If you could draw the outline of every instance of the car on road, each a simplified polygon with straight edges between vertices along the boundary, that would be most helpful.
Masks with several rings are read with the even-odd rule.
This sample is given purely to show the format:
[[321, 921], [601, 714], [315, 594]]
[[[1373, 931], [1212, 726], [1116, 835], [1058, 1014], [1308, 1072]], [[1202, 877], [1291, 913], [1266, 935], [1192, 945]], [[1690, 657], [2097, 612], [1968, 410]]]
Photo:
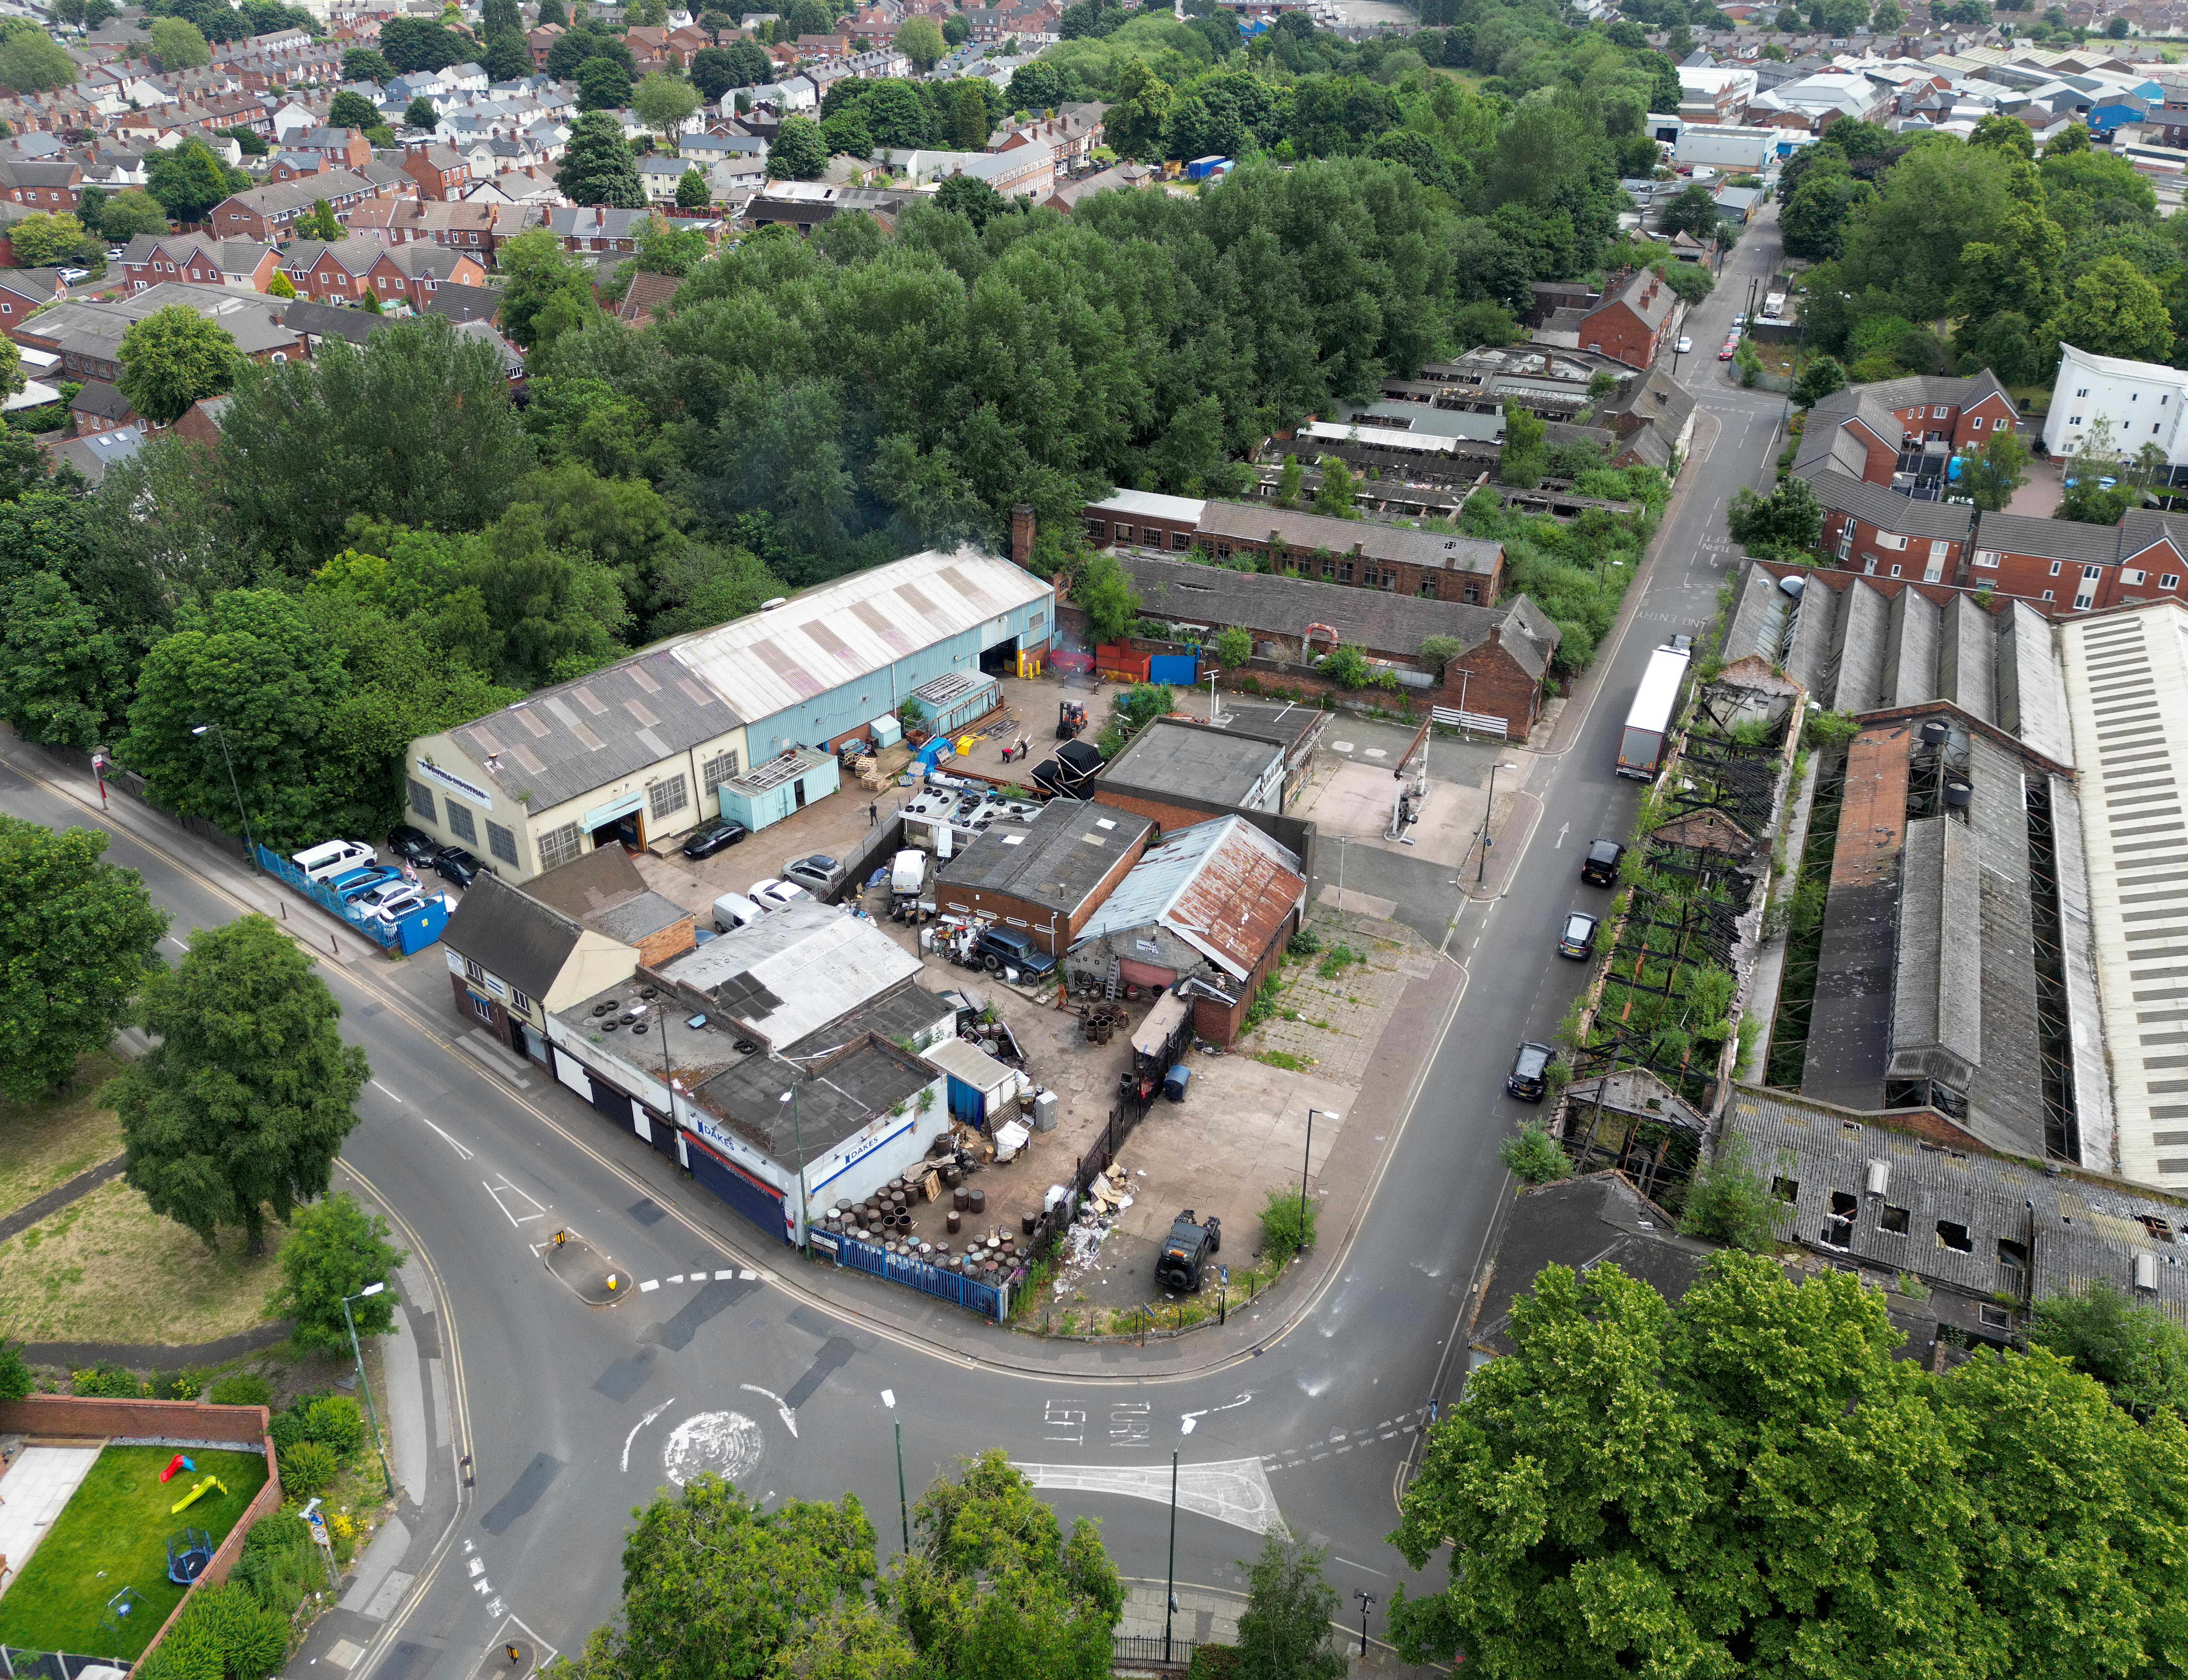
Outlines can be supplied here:
[[398, 855], [411, 861], [429, 863], [443, 848], [443, 843], [417, 828], [406, 825], [398, 825], [389, 833], [389, 848]]
[[105, 253], [107, 261], [110, 263], [122, 262], [126, 256], [126, 246], [110, 246]]
[[797, 884], [815, 896], [823, 898], [833, 892], [844, 878], [845, 869], [835, 858], [822, 854], [812, 854], [785, 864], [782, 873], [784, 878]]
[[1746, 325], [1747, 317], [1745, 312], [1736, 313], [1732, 319], [1731, 326], [1736, 337], [1739, 330]]
[[784, 909], [800, 900], [810, 900], [811, 895], [796, 883], [775, 878], [768, 878], [752, 884], [746, 895], [766, 910]]
[[73, 285], [88, 277], [89, 270], [76, 267], [66, 267], [58, 270], [59, 278], [65, 284]]
[[1616, 886], [1625, 848], [1621, 843], [1605, 838], [1599, 838], [1590, 843], [1585, 852], [1581, 870], [1582, 879], [1593, 884], [1607, 887]]
[[1693, 349], [1693, 341], [1691, 335], [1682, 335], [1678, 340], [1676, 345], [1676, 353], [1683, 355], [1691, 353]]
[[1196, 1293], [1204, 1284], [1208, 1260], [1221, 1250], [1220, 1220], [1212, 1215], [1204, 1221], [1196, 1221], [1194, 1209], [1186, 1208], [1176, 1219], [1159, 1253], [1156, 1267], [1157, 1284], [1173, 1294]]
[[1527, 1102], [1542, 1102], [1548, 1090], [1548, 1070], [1555, 1053], [1551, 1046], [1527, 1040], [1518, 1046], [1514, 1063], [1505, 1082], [1508, 1093]]
[[1569, 913], [1563, 924], [1557, 944], [1558, 954], [1571, 958], [1583, 960], [1591, 955], [1599, 923], [1599, 918], [1583, 912], [1574, 911]]
[[493, 873], [491, 867], [465, 848], [459, 846], [449, 846], [438, 853], [432, 860], [432, 868], [445, 878], [460, 887], [468, 887], [482, 872]]
[[401, 882], [403, 878], [401, 870], [389, 865], [375, 864], [333, 878], [326, 884], [345, 902], [353, 901], [369, 892], [391, 882]]
[[747, 837], [748, 831], [742, 823], [725, 818], [715, 818], [702, 825], [687, 837], [680, 850], [687, 859], [702, 860], [740, 843]]
[[1739, 341], [1736, 335], [1727, 339], [1721, 349], [1717, 358], [1721, 361], [1729, 361], [1735, 355]]
[[1013, 929], [990, 927], [981, 933], [975, 950], [984, 968], [990, 973], [1000, 972], [1007, 966], [1018, 968], [1022, 972], [1040, 978], [1054, 972], [1057, 965], [1054, 958], [1035, 946], [1028, 936]]

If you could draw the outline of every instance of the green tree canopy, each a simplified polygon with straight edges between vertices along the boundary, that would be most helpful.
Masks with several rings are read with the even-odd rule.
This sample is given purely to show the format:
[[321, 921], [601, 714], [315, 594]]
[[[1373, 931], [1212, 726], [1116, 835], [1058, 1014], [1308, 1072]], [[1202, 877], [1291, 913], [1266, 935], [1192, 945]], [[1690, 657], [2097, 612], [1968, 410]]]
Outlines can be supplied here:
[[122, 369], [118, 386], [138, 413], [161, 423], [172, 423], [201, 397], [223, 394], [234, 384], [241, 358], [226, 330], [189, 304], [170, 304], [132, 323], [123, 335], [119, 352]]
[[357, 1118], [350, 1107], [369, 1074], [364, 1051], [341, 1041], [338, 1005], [307, 956], [265, 916], [252, 914], [223, 926], [197, 930], [178, 967], [154, 973], [144, 991], [144, 1021], [158, 1042], [105, 1087], [122, 1121], [129, 1182], [145, 1193], [153, 1208], [194, 1230], [211, 1247], [220, 1226], [243, 1228], [251, 1253], [262, 1251], [266, 1214], [286, 1223], [296, 1204], [326, 1193], [334, 1160]]
[[1491, 1673], [1801, 1672], [1824, 1652], [1833, 1669], [1971, 1676], [2044, 1672], [2152, 1674], [2169, 1666], [2185, 1589], [2168, 1553], [2188, 1511], [2188, 1434], [2170, 1410], [2141, 1424], [2051, 1354], [1980, 1355], [1942, 1378], [1892, 1355], [1901, 1341], [1881, 1294], [1850, 1274], [1825, 1271], [1796, 1285], [1771, 1258], [1721, 1252], [1676, 1306], [1615, 1266], [1546, 1268], [1511, 1310], [1516, 1351], [1475, 1372], [1461, 1402], [1433, 1432], [1393, 1542], [1416, 1570], [1448, 1543], [1450, 1587], [1430, 1597], [1393, 1593], [1392, 1627], [1404, 1655], [1449, 1660], [1459, 1649]]
[[[431, 99], [423, 95], [412, 97], [406, 105], [403, 119], [406, 127], [420, 129], [435, 129], [438, 125], [438, 113]], [[357, 125], [364, 127], [375, 127], [380, 120], [375, 111], [371, 121]]]
[[628, 208], [642, 208], [646, 201], [629, 147], [617, 122], [603, 110], [591, 109], [578, 116], [556, 172], [557, 189], [579, 206]]
[[1141, 603], [1128, 575], [1112, 555], [1096, 554], [1085, 558], [1072, 578], [1069, 599], [1086, 615], [1091, 636], [1097, 645], [1117, 643], [1126, 634], [1141, 612]]
[[699, 108], [699, 93], [691, 82], [679, 76], [657, 70], [642, 78], [631, 95], [632, 110], [648, 127], [670, 144]]
[[37, 28], [10, 33], [0, 45], [0, 82], [20, 93], [32, 93], [71, 85], [81, 75], [76, 62], [60, 44]]
[[348, 1350], [351, 1321], [359, 1338], [393, 1333], [396, 1295], [392, 1288], [350, 1303], [350, 1319], [345, 1319], [343, 1302], [373, 1284], [389, 1284], [391, 1274], [408, 1255], [388, 1243], [390, 1230], [386, 1219], [368, 1213], [352, 1195], [335, 1193], [297, 1209], [277, 1257], [283, 1279], [267, 1299], [268, 1314], [293, 1320], [292, 1339], [298, 1345], [337, 1355]]
[[150, 53], [163, 71], [171, 73], [206, 65], [210, 62], [210, 50], [206, 38], [195, 24], [179, 17], [163, 17], [152, 20], [149, 33]]
[[[378, 110], [361, 94], [345, 89], [336, 93], [330, 105], [327, 121], [330, 127], [363, 129], [373, 127], [381, 121]], [[428, 115], [426, 126], [432, 126], [430, 101], [421, 101], [426, 105]], [[410, 120], [406, 110], [406, 121]]]
[[2050, 1350], [2101, 1384], [2118, 1404], [2139, 1416], [2147, 1416], [2158, 1407], [2188, 1412], [2188, 1333], [2155, 1305], [2141, 1303], [2116, 1285], [2099, 1278], [2075, 1294], [2050, 1297], [2037, 1302], [2025, 1334], [2029, 1344]]
[[1272, 1535], [1248, 1570], [1248, 1604], [1238, 1621], [1237, 1673], [1240, 1680], [1344, 1680], [1351, 1667], [1346, 1657], [1334, 1648], [1330, 1623], [1341, 1607], [1338, 1594], [1322, 1576], [1323, 1553]]
[[584, 112], [608, 112], [620, 110], [630, 104], [633, 91], [630, 73], [626, 66], [609, 58], [595, 56], [584, 60], [578, 67], [577, 79], [579, 89], [579, 110]]
[[101, 861], [109, 837], [100, 830], [76, 827], [58, 832], [37, 823], [0, 814], [0, 1097], [25, 1102], [70, 1076], [81, 1053], [105, 1049], [115, 1031], [129, 1022], [134, 998], [159, 965], [155, 947], [167, 927], [167, 916], [154, 906], [138, 874]]
[[829, 150], [819, 125], [811, 119], [793, 114], [784, 117], [770, 147], [766, 168], [770, 178], [817, 179], [826, 171]]
[[133, 663], [121, 639], [82, 599], [63, 576], [42, 570], [0, 584], [0, 716], [28, 740], [87, 752], [118, 732], [133, 675]]
[[1963, 456], [1960, 486], [1980, 510], [1988, 512], [2003, 511], [2015, 490], [2026, 482], [2029, 448], [2016, 431], [2004, 431], [1994, 432], [1981, 448]]
[[1804, 480], [1789, 476], [1779, 482], [1768, 497], [1744, 487], [1736, 492], [1727, 510], [1728, 533], [1752, 552], [1787, 558], [1803, 555], [1820, 541], [1824, 510], [1813, 489]]
[[231, 190], [226, 170], [211, 151], [200, 141], [188, 139], [178, 147], [155, 152], [147, 163], [148, 190], [172, 219], [181, 222], [203, 222]]
[[2073, 284], [2047, 326], [2055, 341], [2093, 353], [2141, 361], [2162, 361], [2171, 351], [2174, 336], [2171, 320], [2158, 288], [2123, 257], [2110, 257], [2101, 260]]
[[931, 70], [948, 49], [942, 30], [931, 17], [919, 16], [909, 18], [897, 29], [893, 42], [922, 73]]

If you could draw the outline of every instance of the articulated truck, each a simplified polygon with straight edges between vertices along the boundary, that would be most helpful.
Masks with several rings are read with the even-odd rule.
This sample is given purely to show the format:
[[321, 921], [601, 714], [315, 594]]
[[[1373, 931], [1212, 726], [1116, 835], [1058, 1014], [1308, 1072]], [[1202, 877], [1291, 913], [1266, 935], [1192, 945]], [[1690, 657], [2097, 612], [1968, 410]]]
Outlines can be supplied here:
[[1644, 781], [1653, 780], [1661, 764], [1666, 736], [1676, 712], [1680, 686], [1690, 657], [1686, 650], [1664, 646], [1653, 651], [1623, 728], [1616, 768], [1618, 775]]

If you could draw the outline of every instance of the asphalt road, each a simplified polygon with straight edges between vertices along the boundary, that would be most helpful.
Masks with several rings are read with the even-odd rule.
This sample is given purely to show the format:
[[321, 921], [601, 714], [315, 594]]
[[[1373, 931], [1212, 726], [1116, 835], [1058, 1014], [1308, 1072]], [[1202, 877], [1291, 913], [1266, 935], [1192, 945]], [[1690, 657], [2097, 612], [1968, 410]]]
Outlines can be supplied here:
[[[546, 1645], [568, 1651], [615, 1610], [627, 1517], [677, 1466], [728, 1468], [756, 1497], [860, 1496], [893, 1553], [898, 1529], [893, 1423], [902, 1422], [905, 1474], [914, 1493], [958, 1454], [1001, 1446], [1017, 1460], [1120, 1475], [1141, 1492], [1052, 1491], [1063, 1515], [1096, 1514], [1125, 1574], [1159, 1582], [1165, 1570], [1170, 1453], [1187, 1469], [1241, 1460], [1229, 1497], [1249, 1502], [1265, 1488], [1292, 1528], [1330, 1548], [1329, 1573], [1349, 1612], [1356, 1588], [1375, 1594], [1374, 1632], [1402, 1564], [1382, 1541], [1423, 1407], [1459, 1384], [1454, 1328], [1508, 1187], [1493, 1148], [1526, 1108], [1501, 1094], [1513, 1046], [1551, 1034], [1584, 977], [1550, 950], [1559, 915], [1605, 897], [1577, 882], [1578, 848], [1596, 833], [1624, 834], [1641, 791], [1610, 772], [1625, 705], [1654, 645], [1706, 620], [1731, 550], [1723, 536], [1723, 505], [1739, 486], [1760, 482], [1780, 432], [1784, 401], [1729, 386], [1715, 362], [1686, 359], [1679, 370], [1708, 411], [1678, 499], [1625, 618], [1544, 754], [1524, 755], [1520, 799], [1491, 877], [1498, 895], [1462, 905], [1450, 951], [1469, 983], [1407, 1113], [1351, 1118], [1345, 1137], [1385, 1149], [1373, 1206], [1322, 1285], [1272, 1317], [1147, 1348], [1071, 1349], [979, 1332], [939, 1305], [902, 1333], [811, 1297], [806, 1277], [634, 1139], [612, 1133], [585, 1104], [537, 1074], [518, 1091], [465, 1051], [437, 951], [396, 967], [369, 958], [321, 965], [375, 1070], [344, 1162], [394, 1212], [431, 1271], [436, 1342], [459, 1403], [440, 1465], [470, 1453], [477, 1486], [403, 1565], [420, 1583], [392, 1619], [360, 1631], [352, 1680], [460, 1680], [517, 1621]], [[140, 871], [182, 933], [279, 899], [234, 864], [116, 800], [110, 859]], [[535, 1250], [557, 1226], [574, 1227], [651, 1289], [589, 1309], [547, 1272]], [[1249, 1527], [1187, 1511], [1177, 1519], [1179, 1582], [1238, 1590], [1259, 1540]], [[0, 809], [59, 826], [100, 820], [45, 759], [14, 746], [0, 758]], [[1777, 250], [1774, 221], [1751, 231], [1688, 330], [1709, 346]]]

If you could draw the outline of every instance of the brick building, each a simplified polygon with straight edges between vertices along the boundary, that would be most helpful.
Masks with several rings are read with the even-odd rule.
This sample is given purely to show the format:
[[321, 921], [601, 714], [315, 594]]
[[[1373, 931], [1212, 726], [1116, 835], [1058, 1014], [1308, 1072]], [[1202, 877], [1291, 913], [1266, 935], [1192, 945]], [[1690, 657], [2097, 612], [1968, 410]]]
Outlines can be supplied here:
[[300, 297], [321, 303], [359, 302], [369, 294], [386, 304], [403, 300], [422, 310], [431, 293], [444, 282], [476, 286], [485, 280], [485, 266], [477, 258], [462, 251], [422, 242], [391, 246], [367, 238], [352, 237], [331, 243], [307, 240], [294, 240], [282, 255], [282, 268]]
[[1967, 377], [1918, 376], [1847, 387], [1817, 402], [1807, 419], [1792, 471], [1812, 483], [1819, 473], [1833, 471], [1871, 484], [1910, 489], [1941, 483], [1951, 455], [1980, 447], [1998, 432], [2016, 429], [2014, 401], [1993, 374], [1986, 370]]
[[1840, 567], [1872, 575], [1919, 577], [1930, 583], [1956, 581], [1965, 561], [1974, 526], [1973, 509], [1966, 504], [1921, 500], [1832, 471], [1814, 478], [1813, 487], [1824, 508], [1823, 546]]
[[1999, 513], [1982, 516], [1966, 581], [1977, 587], [1989, 586], [2001, 595], [2025, 600], [2048, 614], [2105, 610], [2167, 597], [2183, 599], [2183, 577], [2188, 577], [2188, 519], [2147, 509], [2131, 510], [2116, 527], [2106, 527]]
[[1601, 354], [1629, 367], [1647, 368], [1669, 344], [1684, 307], [1653, 268], [1613, 277], [1600, 296], [1587, 303], [1572, 303], [1559, 294], [1537, 294], [1537, 307], [1546, 300], [1558, 304], [1533, 333], [1537, 342]]
[[1078, 938], [1091, 917], [1142, 854], [1157, 825], [1147, 817], [1120, 809], [1098, 809], [1076, 800], [1058, 799], [1046, 805], [1029, 826], [996, 824], [943, 867], [934, 889], [938, 908], [948, 913], [990, 915], [1006, 927], [1022, 933], [1050, 955], [1061, 956]]
[[119, 264], [127, 290], [133, 293], [170, 280], [226, 286], [263, 293], [280, 266], [279, 255], [272, 246], [249, 240], [218, 240], [195, 234], [142, 234], [131, 240]]
[[1098, 545], [1130, 545], [1175, 553], [1198, 547], [1221, 561], [1244, 554], [1320, 581], [1436, 600], [1486, 606], [1496, 600], [1502, 582], [1503, 550], [1493, 541], [1446, 535], [1405, 527], [1278, 508], [1268, 502], [1206, 501], [1120, 490], [1082, 513], [1086, 535]]
[[447, 144], [433, 144], [412, 148], [406, 155], [401, 168], [416, 183], [420, 199], [443, 201], [460, 198], [473, 177], [471, 163]]
[[1525, 595], [1516, 595], [1503, 606], [1478, 606], [1125, 553], [1118, 557], [1140, 598], [1142, 615], [1175, 624], [1181, 634], [1205, 642], [1232, 625], [1247, 629], [1254, 640], [1254, 671], [1277, 674], [1286, 686], [1318, 692], [1329, 686], [1311, 672], [1311, 662], [1339, 646], [1354, 646], [1402, 678], [1422, 673], [1421, 649], [1430, 637], [1449, 637], [1462, 649], [1443, 666], [1440, 681], [1404, 686], [1404, 694], [1502, 721], [1509, 735], [1525, 736], [1539, 712], [1559, 632]]
[[[212, 232], [223, 240], [251, 240], [261, 244], [280, 244], [286, 240], [297, 220], [324, 198], [339, 219], [344, 219], [358, 206], [383, 196], [398, 195], [361, 172], [333, 170], [285, 182], [273, 183], [231, 196], [215, 206], [208, 220]], [[415, 190], [406, 179], [403, 191]]]

